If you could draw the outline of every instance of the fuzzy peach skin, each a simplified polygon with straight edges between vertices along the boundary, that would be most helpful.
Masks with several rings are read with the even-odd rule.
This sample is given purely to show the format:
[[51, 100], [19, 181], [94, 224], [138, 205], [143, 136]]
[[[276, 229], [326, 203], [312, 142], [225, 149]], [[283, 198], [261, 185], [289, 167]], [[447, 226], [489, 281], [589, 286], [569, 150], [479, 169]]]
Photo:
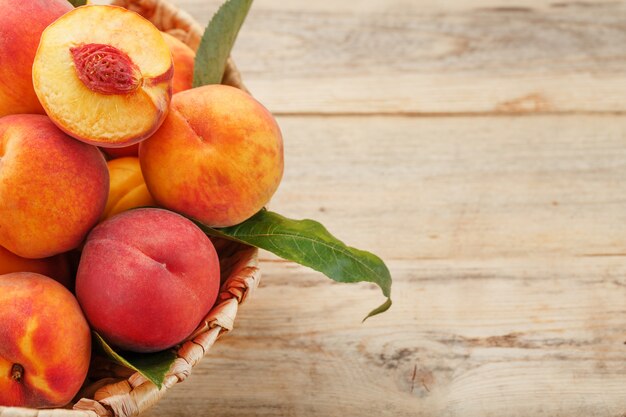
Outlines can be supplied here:
[[83, 250], [76, 279], [76, 295], [91, 326], [110, 343], [123, 349], [141, 352], [159, 351], [178, 344], [191, 334], [209, 311], [217, 298], [220, 282], [220, 275], [218, 258], [212, 243], [196, 225], [178, 214], [163, 209], [147, 208], [124, 212], [98, 225], [89, 235]]
[[70, 263], [66, 254], [62, 254], [47, 258], [41, 259], [30, 259], [19, 257], [0, 245], [0, 275], [17, 272], [30, 272], [37, 273], [48, 276], [59, 282], [67, 288], [71, 289], [73, 285], [73, 281]]
[[0, 117], [8, 114], [31, 113], [45, 113], [33, 89], [32, 78], [32, 65], [42, 32], [48, 25], [68, 11], [72, 10], [71, 4], [66, 0], [0, 0]]
[[74, 397], [85, 380], [89, 365], [91, 350], [91, 335], [88, 325], [74, 296], [59, 283], [43, 275], [25, 272], [0, 275], [0, 360], [0, 405], [43, 408], [64, 406]]
[[172, 89], [174, 94], [183, 91], [192, 89], [195, 56], [195, 52], [191, 48], [181, 41], [168, 33], [162, 32], [162, 34], [166, 42], [170, 49], [173, 58], [174, 74], [172, 81]]
[[102, 147], [123, 147], [137, 143], [149, 136], [159, 127], [166, 115], [171, 97], [171, 79], [174, 74], [171, 53], [160, 31], [150, 22], [134, 12], [115, 6], [92, 5], [77, 8], [62, 16], [44, 30], [33, 65], [33, 83], [36, 94], [49, 117], [64, 131], [79, 140]]
[[156, 202], [152, 198], [145, 184], [141, 170], [138, 158], [134, 157], [127, 157], [112, 160], [107, 163], [110, 181], [109, 196], [101, 220], [104, 220], [124, 211], [134, 208], [148, 206], [155, 206]]
[[192, 217], [210, 226], [219, 227], [235, 225], [252, 216], [268, 202], [280, 183], [283, 173], [283, 144], [280, 129], [270, 112], [245, 92], [232, 87], [220, 85], [210, 85], [185, 91], [174, 95], [169, 115], [161, 128], [150, 138], [140, 144], [140, 162], [149, 191], [159, 205]]
[[0, 245], [19, 256], [27, 258], [43, 258], [65, 252], [78, 246], [92, 227], [96, 224], [105, 207], [109, 184], [108, 172], [105, 160], [96, 147], [76, 141], [59, 130], [45, 115], [11, 115], [0, 119]]

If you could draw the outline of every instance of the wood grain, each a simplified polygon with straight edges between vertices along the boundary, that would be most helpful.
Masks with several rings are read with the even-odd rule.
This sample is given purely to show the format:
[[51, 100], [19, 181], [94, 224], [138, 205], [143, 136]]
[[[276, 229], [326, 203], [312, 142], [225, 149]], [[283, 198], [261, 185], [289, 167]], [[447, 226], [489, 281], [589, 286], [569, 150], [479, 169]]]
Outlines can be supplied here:
[[271, 206], [291, 217], [312, 217], [320, 220], [339, 236], [375, 251], [387, 259], [441, 259], [546, 256], [626, 256], [626, 151], [626, 117], [603, 116], [480, 117], [434, 118], [390, 117], [279, 118], [285, 136], [286, 168], [284, 180]]
[[264, 264], [265, 280], [257, 299], [240, 312], [236, 332], [216, 344], [209, 357], [184, 384], [173, 391], [147, 415], [184, 416], [207, 410], [221, 416], [356, 416], [369, 415], [402, 416], [608, 416], [621, 417], [626, 409], [626, 366], [625, 327], [626, 271], [622, 258], [535, 262], [491, 262], [393, 261], [389, 264], [394, 275], [395, 306], [385, 315], [360, 325], [357, 319], [369, 309], [377, 293], [371, 288], [333, 285], [306, 269], [280, 263]]
[[626, 226], [624, 211], [626, 160], [626, 118], [613, 116], [529, 116], [525, 117], [324, 117], [284, 117], [279, 120], [286, 138], [287, 167], [283, 184], [271, 207], [284, 214], [321, 220], [344, 241], [376, 252], [388, 261], [394, 280], [394, 305], [390, 312], [360, 325], [359, 320], [383, 298], [371, 285], [346, 286], [332, 283], [313, 271], [263, 255], [263, 283], [255, 298], [240, 311], [235, 332], [219, 342], [186, 382], [173, 390], [147, 416], [184, 416], [206, 411], [222, 416], [491, 416], [585, 416], [622, 417], [626, 409]]
[[[340, 286], [313, 272], [263, 253], [263, 283], [255, 298], [239, 312], [234, 333], [218, 342], [188, 380], [173, 389], [147, 416], [217, 415], [222, 416], [472, 416], [623, 417], [626, 413], [626, 163], [626, 50], [626, 1], [579, 1], [425, 0], [354, 1], [256, 0], [233, 53], [253, 94], [278, 115], [285, 139], [286, 177], [270, 208], [289, 216], [315, 218], [348, 243], [377, 253], [388, 262], [394, 278], [394, 305], [388, 313], [360, 324], [360, 319], [383, 298], [373, 285]], [[172, 0], [205, 24], [222, 0]]]
[[[539, 113], [622, 112], [626, 110], [626, 53], [623, 46], [626, 42], [626, 2], [530, 1], [513, 3], [493, 0], [445, 1], [407, 0], [331, 2], [256, 0], [236, 45], [234, 56], [252, 92], [276, 113], [349, 114], [401, 113], [406, 114], [494, 113], [499, 114]], [[175, 0], [176, 4], [190, 12], [205, 25], [221, 1]]]

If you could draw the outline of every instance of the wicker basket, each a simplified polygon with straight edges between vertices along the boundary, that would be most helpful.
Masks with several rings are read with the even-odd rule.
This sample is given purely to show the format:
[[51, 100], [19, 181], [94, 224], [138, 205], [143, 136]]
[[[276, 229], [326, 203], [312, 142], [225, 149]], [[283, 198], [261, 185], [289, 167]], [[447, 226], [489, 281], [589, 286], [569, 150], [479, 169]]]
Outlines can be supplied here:
[[[101, 357], [93, 357], [87, 382], [72, 404], [60, 409], [32, 409], [13, 407], [0, 407], [0, 417], [117, 417], [136, 416], [154, 404], [175, 384], [183, 381], [221, 335], [232, 329], [239, 304], [245, 301], [259, 284], [261, 274], [258, 265], [258, 249], [224, 240], [213, 240], [220, 258], [221, 276], [221, 288], [216, 304], [190, 338], [184, 343], [176, 348], [177, 358], [170, 369], [160, 390], [141, 375]], [[193, 49], [197, 50], [203, 30], [189, 15], [163, 0], [113, 0], [113, 4], [135, 11], [149, 20], [160, 29], [180, 39]], [[246, 90], [235, 64], [229, 59], [222, 83]]]

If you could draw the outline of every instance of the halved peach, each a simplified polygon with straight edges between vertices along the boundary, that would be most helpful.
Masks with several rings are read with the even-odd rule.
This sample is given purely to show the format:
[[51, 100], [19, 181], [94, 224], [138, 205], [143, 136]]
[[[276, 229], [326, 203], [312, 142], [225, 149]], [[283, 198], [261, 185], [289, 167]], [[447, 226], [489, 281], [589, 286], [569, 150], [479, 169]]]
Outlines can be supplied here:
[[[174, 70], [172, 81], [172, 90], [173, 94], [183, 91], [191, 89], [193, 85], [193, 79], [195, 56], [195, 52], [187, 45], [177, 38], [167, 33], [162, 32], [164, 38], [170, 49], [172, 55]], [[138, 143], [130, 146], [119, 148], [103, 148], [104, 152], [111, 158], [138, 157]]]
[[52, 24], [43, 32], [33, 66], [33, 81], [36, 94], [49, 117], [63, 130], [75, 138], [88, 143], [105, 147], [123, 147], [139, 142], [152, 134], [161, 124], [166, 116], [171, 96], [171, 83], [173, 68], [170, 51], [161, 33], [152, 23], [135, 13], [119, 7], [94, 5], [80, 7], [64, 15]]

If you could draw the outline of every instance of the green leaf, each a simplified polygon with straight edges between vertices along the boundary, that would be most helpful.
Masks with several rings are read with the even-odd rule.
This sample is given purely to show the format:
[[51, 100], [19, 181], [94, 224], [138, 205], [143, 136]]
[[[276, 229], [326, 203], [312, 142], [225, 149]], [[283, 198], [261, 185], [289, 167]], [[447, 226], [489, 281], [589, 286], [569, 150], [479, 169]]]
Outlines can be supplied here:
[[160, 389], [166, 375], [177, 356], [173, 350], [168, 350], [151, 353], [117, 352], [96, 332], [93, 332], [94, 338], [97, 344], [108, 357], [121, 365], [138, 372], [151, 381]]
[[86, 4], [87, 0], [68, 0], [74, 7], [78, 7], [82, 6]]
[[263, 209], [252, 217], [241, 224], [226, 228], [214, 229], [200, 223], [196, 222], [207, 235], [230, 239], [269, 251], [283, 258], [311, 268], [323, 273], [337, 282], [352, 283], [365, 281], [377, 284], [388, 299], [383, 304], [369, 313], [364, 320], [389, 309], [392, 303], [390, 297], [392, 280], [388, 269], [382, 260], [374, 254], [347, 246], [328, 232], [324, 226], [314, 220], [292, 220], [278, 214]]
[[243, 23], [252, 4], [252, 0], [227, 0], [219, 9], [208, 24], [206, 28], [196, 53], [194, 68], [193, 88], [210, 84], [219, 84], [222, 79], [227, 61], [239, 31]]

